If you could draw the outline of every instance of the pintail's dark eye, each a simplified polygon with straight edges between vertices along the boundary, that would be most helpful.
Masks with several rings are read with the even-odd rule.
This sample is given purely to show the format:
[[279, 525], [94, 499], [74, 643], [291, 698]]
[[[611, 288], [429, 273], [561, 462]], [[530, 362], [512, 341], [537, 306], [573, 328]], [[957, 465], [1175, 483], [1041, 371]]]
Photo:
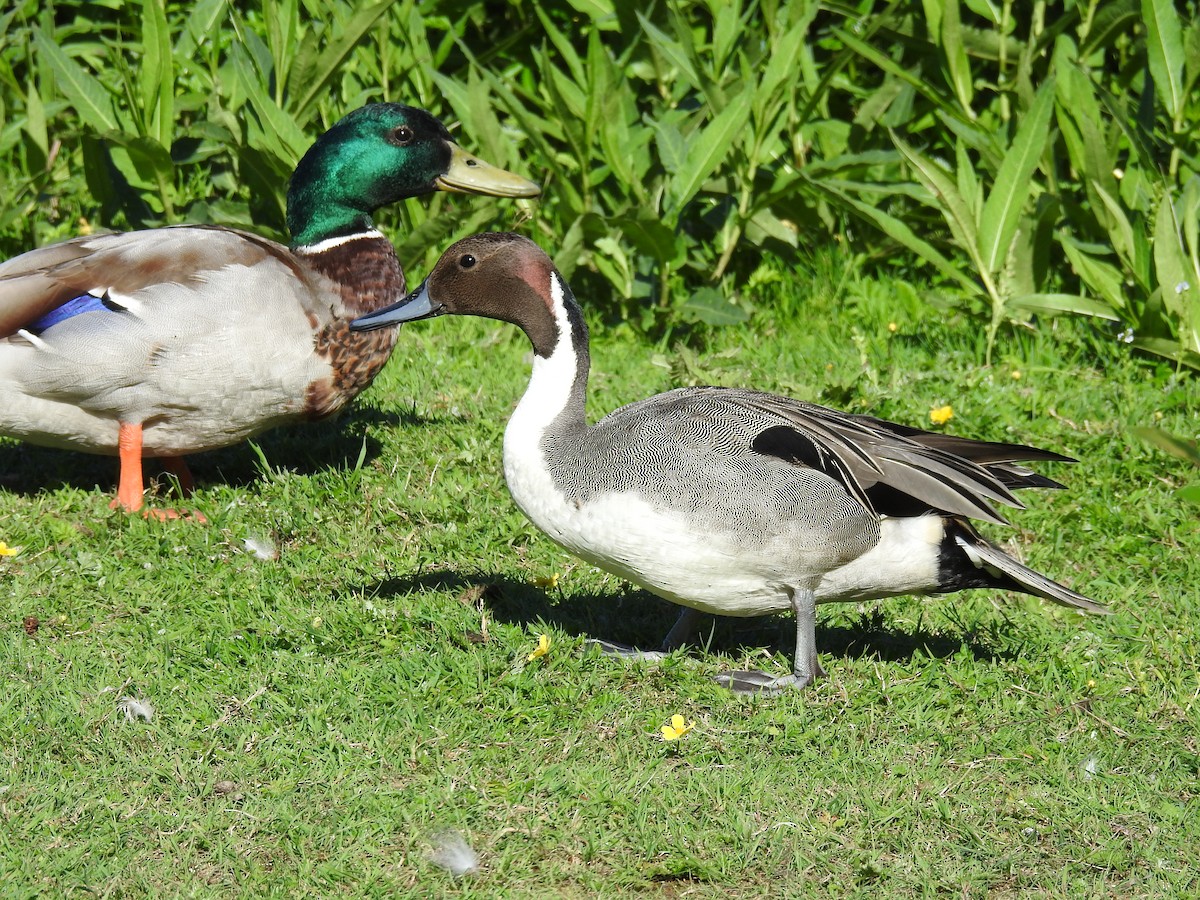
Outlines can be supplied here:
[[404, 146], [410, 143], [413, 139], [414, 135], [412, 129], [407, 125], [400, 125], [391, 131], [391, 140], [400, 146]]
[[460, 266], [465, 269], [473, 267], [476, 263], [476, 258], [469, 254], [465, 254], [460, 259]]

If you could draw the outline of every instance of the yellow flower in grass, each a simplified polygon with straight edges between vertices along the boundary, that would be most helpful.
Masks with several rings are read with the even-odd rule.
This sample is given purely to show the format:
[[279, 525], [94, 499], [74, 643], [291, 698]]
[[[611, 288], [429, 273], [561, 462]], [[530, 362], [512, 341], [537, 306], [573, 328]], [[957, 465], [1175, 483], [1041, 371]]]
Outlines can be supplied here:
[[548, 634], [540, 634], [538, 640], [538, 645], [527, 657], [527, 661], [532, 661], [547, 655], [551, 645], [551, 640]]
[[665, 724], [661, 727], [662, 737], [662, 741], [669, 742], [678, 740], [694, 729], [695, 725], [694, 721], [686, 723], [683, 716], [679, 714], [672, 715], [670, 724]]
[[533, 585], [545, 589], [553, 589], [557, 588], [561, 577], [560, 573], [556, 572], [548, 576], [539, 576], [531, 578], [530, 581]]
[[949, 405], [945, 405], [931, 410], [929, 415], [932, 423], [936, 425], [942, 425], [949, 421], [953, 416], [953, 408]]
[[9, 557], [14, 556], [20, 553], [22, 548], [20, 547], [10, 547], [4, 542], [0, 540], [0, 557]]

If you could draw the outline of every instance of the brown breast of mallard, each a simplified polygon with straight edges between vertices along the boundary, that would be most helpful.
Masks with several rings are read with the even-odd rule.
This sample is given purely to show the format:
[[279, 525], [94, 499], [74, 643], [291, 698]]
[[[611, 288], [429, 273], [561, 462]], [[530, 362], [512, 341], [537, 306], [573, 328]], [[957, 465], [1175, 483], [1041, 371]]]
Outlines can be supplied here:
[[350, 332], [349, 323], [356, 317], [396, 302], [404, 296], [406, 288], [405, 278], [392, 244], [383, 235], [372, 234], [343, 242], [303, 255], [309, 267], [333, 283], [340, 294], [340, 302], [323, 322], [310, 313], [315, 334], [314, 350], [332, 369], [331, 377], [311, 382], [307, 392], [305, 414], [309, 419], [320, 419], [335, 413], [371, 384], [390, 356], [396, 342], [398, 329], [382, 329], [370, 332]]

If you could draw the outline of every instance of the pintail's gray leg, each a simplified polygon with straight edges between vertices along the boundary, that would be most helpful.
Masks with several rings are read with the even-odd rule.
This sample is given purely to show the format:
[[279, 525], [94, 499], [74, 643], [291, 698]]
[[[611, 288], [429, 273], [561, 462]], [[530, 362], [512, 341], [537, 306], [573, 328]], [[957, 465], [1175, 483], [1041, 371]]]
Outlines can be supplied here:
[[697, 633], [704, 616], [700, 611], [687, 607], [683, 607], [676, 621], [664, 639], [660, 649], [665, 652], [669, 652], [685, 646], [695, 646], [697, 642]]
[[791, 601], [796, 620], [796, 647], [792, 674], [783, 676], [772, 676], [765, 672], [754, 670], [729, 672], [714, 678], [718, 683], [739, 694], [758, 693], [775, 693], [787, 688], [801, 689], [826, 674], [818, 662], [815, 633], [815, 594], [810, 588], [794, 591]]
[[694, 645], [697, 631], [704, 614], [688, 607], [683, 607], [676, 621], [664, 639], [658, 651], [643, 651], [622, 644], [596, 639], [588, 640], [587, 644], [595, 646], [604, 653], [631, 660], [659, 661], [663, 659], [671, 652], [689, 645]]

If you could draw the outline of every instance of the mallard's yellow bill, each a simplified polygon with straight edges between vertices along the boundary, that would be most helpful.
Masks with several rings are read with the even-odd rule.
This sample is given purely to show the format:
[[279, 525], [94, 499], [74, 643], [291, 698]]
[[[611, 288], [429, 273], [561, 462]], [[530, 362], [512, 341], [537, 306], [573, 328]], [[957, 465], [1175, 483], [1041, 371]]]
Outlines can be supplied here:
[[540, 187], [531, 181], [513, 173], [490, 164], [466, 152], [458, 144], [451, 142], [452, 157], [448, 171], [436, 180], [437, 187], [445, 191], [508, 197], [534, 197], [541, 193]]

